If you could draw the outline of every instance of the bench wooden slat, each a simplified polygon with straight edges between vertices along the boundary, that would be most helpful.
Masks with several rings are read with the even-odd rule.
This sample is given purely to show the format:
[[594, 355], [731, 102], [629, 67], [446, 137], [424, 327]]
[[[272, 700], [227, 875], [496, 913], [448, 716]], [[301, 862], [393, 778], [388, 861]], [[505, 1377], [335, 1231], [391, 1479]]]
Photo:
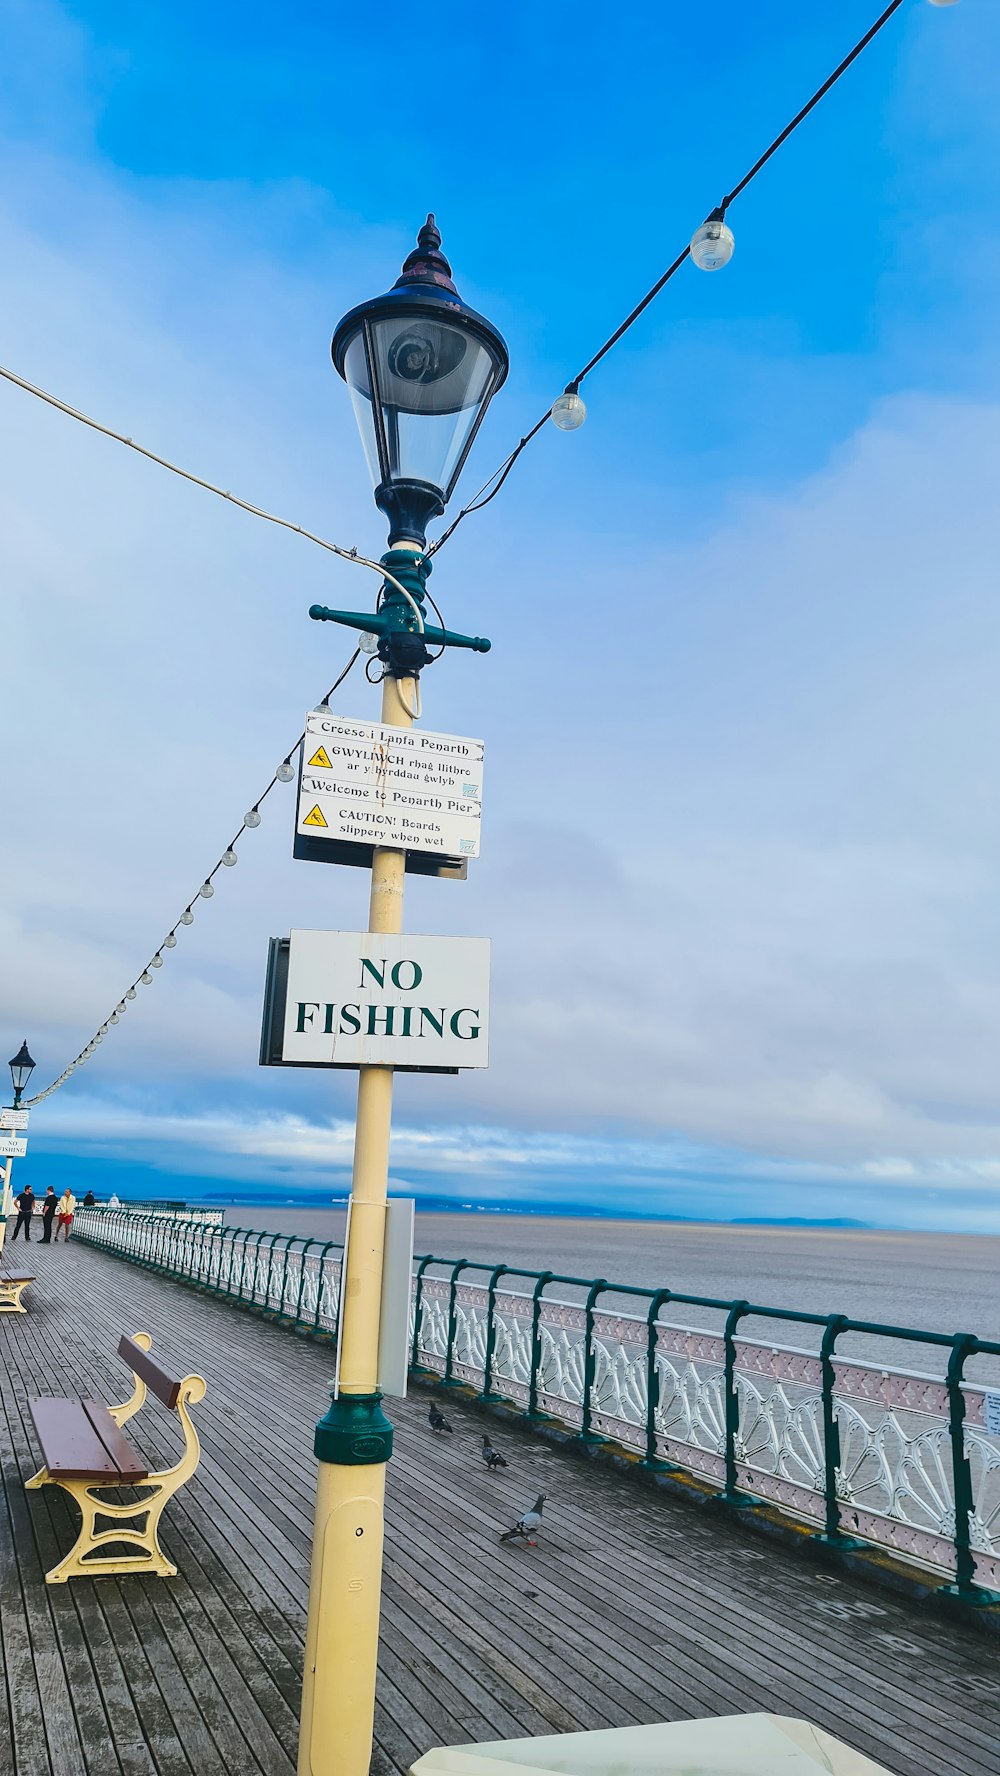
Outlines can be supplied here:
[[[149, 1475], [102, 1404], [71, 1399], [36, 1397], [28, 1402], [46, 1468], [53, 1479], [106, 1480], [107, 1484], [136, 1484]], [[102, 1411], [107, 1424], [98, 1430], [95, 1419]]]
[[136, 1374], [143, 1380], [150, 1391], [167, 1407], [172, 1410], [176, 1408], [180, 1390], [180, 1382], [174, 1379], [155, 1362], [144, 1349], [127, 1336], [123, 1336], [118, 1347], [118, 1353]]
[[121, 1428], [117, 1425], [103, 1402], [84, 1400], [82, 1403], [91, 1422], [110, 1459], [114, 1463], [123, 1482], [133, 1483], [147, 1478], [149, 1470], [144, 1465]]
[[36, 1280], [34, 1273], [16, 1273], [0, 1269], [0, 1286], [8, 1284], [25, 1284]]

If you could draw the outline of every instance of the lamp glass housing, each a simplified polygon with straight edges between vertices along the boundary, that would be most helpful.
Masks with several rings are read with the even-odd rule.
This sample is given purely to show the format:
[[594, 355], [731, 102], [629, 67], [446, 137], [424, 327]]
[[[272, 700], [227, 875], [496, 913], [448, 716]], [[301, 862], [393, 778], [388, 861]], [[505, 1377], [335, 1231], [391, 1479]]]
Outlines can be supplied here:
[[393, 289], [352, 309], [338, 324], [331, 344], [335, 367], [348, 383], [377, 503], [389, 520], [389, 545], [405, 539], [424, 545], [427, 522], [444, 512], [490, 401], [508, 373], [508, 348], [494, 325], [464, 302], [455, 288], [433, 216], [428, 217]]
[[34, 1069], [35, 1064], [29, 1052], [25, 1041], [18, 1052], [9, 1063], [11, 1078], [15, 1096], [19, 1098], [23, 1092]]
[[497, 364], [489, 349], [460, 326], [419, 315], [397, 315], [364, 322], [346, 349], [344, 366], [374, 488], [389, 482], [418, 480], [436, 489], [445, 505], [452, 492], [483, 407], [496, 380]]

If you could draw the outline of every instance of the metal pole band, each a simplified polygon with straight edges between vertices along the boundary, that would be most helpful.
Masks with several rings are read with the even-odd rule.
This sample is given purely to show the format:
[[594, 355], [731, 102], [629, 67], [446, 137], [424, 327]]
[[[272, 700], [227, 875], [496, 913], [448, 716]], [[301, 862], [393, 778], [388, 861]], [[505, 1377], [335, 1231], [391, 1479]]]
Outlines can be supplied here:
[[376, 1390], [373, 1394], [344, 1395], [332, 1400], [328, 1412], [317, 1424], [314, 1441], [314, 1452], [318, 1461], [337, 1466], [360, 1466], [386, 1463], [392, 1456], [393, 1430], [381, 1407], [382, 1394]]

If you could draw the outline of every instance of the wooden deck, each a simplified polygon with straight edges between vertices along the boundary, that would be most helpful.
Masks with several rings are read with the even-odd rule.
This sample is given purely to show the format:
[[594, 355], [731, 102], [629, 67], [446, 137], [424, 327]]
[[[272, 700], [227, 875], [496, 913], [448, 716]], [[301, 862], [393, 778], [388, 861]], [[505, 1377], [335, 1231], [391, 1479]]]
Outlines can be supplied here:
[[[217, 1301], [79, 1244], [32, 1250], [29, 1316], [0, 1315], [0, 1423], [4, 1514], [0, 1529], [0, 1642], [6, 1681], [0, 1696], [0, 1772], [41, 1776], [294, 1776], [313, 1491], [312, 1426], [324, 1407], [332, 1353]], [[1000, 1706], [996, 1641], [807, 1564], [721, 1520], [583, 1465], [524, 1430], [490, 1428], [510, 1467], [491, 1477], [478, 1462], [482, 1417], [448, 1402], [456, 1434], [436, 1439], [426, 1425], [427, 1397], [420, 1393], [392, 1405], [398, 1448], [391, 1470], [375, 1773], [390, 1776], [432, 1745], [759, 1709], [809, 1717], [903, 1776], [999, 1776]], [[199, 1369], [210, 1385], [197, 1414], [204, 1454], [196, 1480], [167, 1507], [162, 1542], [180, 1569], [177, 1579], [103, 1579], [47, 1588], [42, 1574], [71, 1543], [69, 1507], [55, 1488], [27, 1495], [22, 1484], [38, 1464], [26, 1402], [29, 1393], [70, 1391], [117, 1401], [129, 1392], [129, 1374], [114, 1354], [120, 1332], [151, 1331], [156, 1355], [178, 1374]], [[548, 1496], [539, 1548], [499, 1545], [498, 1535], [542, 1489]], [[171, 1417], [149, 1404], [131, 1428], [140, 1447], [156, 1461], [176, 1448]]]

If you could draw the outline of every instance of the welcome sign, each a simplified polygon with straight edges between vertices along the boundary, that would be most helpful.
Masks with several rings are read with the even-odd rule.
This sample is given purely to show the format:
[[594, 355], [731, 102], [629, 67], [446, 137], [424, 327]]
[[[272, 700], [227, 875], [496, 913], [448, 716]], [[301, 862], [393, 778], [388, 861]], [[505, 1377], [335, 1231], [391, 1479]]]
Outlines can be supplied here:
[[271, 940], [260, 1064], [357, 1068], [364, 1065], [383, 1065], [406, 1071], [448, 1072], [488, 1066], [490, 944], [489, 939], [297, 930], [286, 940]]

